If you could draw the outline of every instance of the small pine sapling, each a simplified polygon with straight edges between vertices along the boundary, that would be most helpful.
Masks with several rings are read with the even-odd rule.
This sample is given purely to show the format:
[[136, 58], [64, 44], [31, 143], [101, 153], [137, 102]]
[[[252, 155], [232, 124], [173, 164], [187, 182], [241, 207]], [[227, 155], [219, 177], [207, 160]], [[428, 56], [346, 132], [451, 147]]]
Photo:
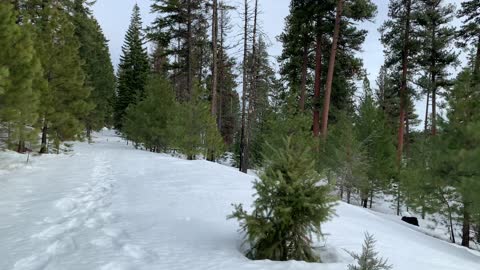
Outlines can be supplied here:
[[235, 212], [228, 218], [235, 218], [240, 222], [241, 230], [246, 233], [246, 242], [250, 248], [247, 253], [247, 257], [260, 260], [267, 259], [279, 261], [294, 260], [300, 260], [312, 262], [318, 262], [319, 258], [314, 252], [311, 244], [310, 233], [321, 236], [320, 224], [328, 220], [333, 213], [334, 199], [330, 194], [331, 186], [321, 183], [321, 178], [315, 170], [315, 162], [310, 156], [313, 151], [298, 141], [294, 141], [289, 136], [284, 142], [283, 146], [277, 149], [271, 149], [271, 155], [265, 157], [266, 162], [264, 172], [260, 175], [260, 179], [253, 182], [257, 193], [257, 197], [253, 205], [253, 211], [250, 215], [243, 209], [242, 205], [235, 205]]
[[357, 265], [348, 265], [348, 270], [390, 270], [393, 266], [388, 264], [388, 260], [382, 258], [378, 258], [378, 252], [375, 251], [374, 248], [376, 241], [373, 236], [368, 233], [365, 234], [365, 239], [364, 243], [362, 247], [362, 253], [358, 254], [351, 252], [347, 251], [356, 261]]

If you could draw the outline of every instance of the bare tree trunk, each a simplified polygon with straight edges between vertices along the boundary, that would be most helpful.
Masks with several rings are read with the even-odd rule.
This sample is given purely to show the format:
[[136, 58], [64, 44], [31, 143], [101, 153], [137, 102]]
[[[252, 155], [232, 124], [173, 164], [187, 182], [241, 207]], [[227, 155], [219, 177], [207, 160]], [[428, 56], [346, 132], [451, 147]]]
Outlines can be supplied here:
[[322, 126], [321, 131], [323, 139], [326, 140], [327, 136], [328, 120], [330, 104], [331, 93], [334, 73], [335, 64], [337, 48], [338, 41], [340, 32], [341, 20], [343, 9], [344, 0], [337, 0], [336, 16], [333, 36], [332, 41], [332, 45], [329, 62], [328, 70], [326, 82], [324, 103], [323, 107], [322, 120]]
[[373, 188], [370, 192], [370, 198], [369, 207], [371, 210], [373, 203], [374, 193]]
[[43, 127], [42, 129], [41, 146], [39, 153], [42, 154], [44, 154], [48, 152], [47, 143], [47, 138], [48, 126], [47, 121], [48, 120], [44, 119]]
[[212, 116], [216, 117], [217, 111], [217, 83], [218, 79], [217, 75], [218, 66], [217, 57], [218, 53], [217, 48], [217, 44], [218, 22], [217, 0], [213, 0], [212, 34], [212, 81], [211, 112]]
[[247, 122], [247, 126], [246, 137], [247, 135], [246, 143], [246, 147], [245, 164], [247, 164], [247, 170], [248, 168], [249, 160], [250, 144], [252, 136], [253, 126], [255, 122], [256, 108], [257, 103], [256, 96], [256, 88], [258, 76], [257, 75], [257, 63], [256, 59], [257, 53], [257, 42], [256, 38], [257, 32], [257, 27], [258, 5], [258, 0], [255, 0], [253, 29], [252, 48], [251, 72], [250, 81], [249, 96]]
[[247, 145], [246, 136], [246, 117], [247, 119], [246, 112], [247, 82], [247, 48], [248, 42], [247, 44], [248, 35], [247, 30], [248, 32], [248, 0], [244, 0], [245, 9], [244, 20], [244, 44], [243, 61], [243, 65], [242, 70], [243, 68], [242, 105], [241, 133], [240, 150], [240, 164], [239, 168], [241, 172], [247, 173], [248, 167], [246, 156], [249, 154], [246, 151], [246, 143]]
[[299, 106], [300, 112], [304, 113], [305, 108], [306, 90], [307, 71], [308, 65], [308, 44], [304, 44], [303, 51], [302, 69], [301, 76], [301, 82], [300, 93]]
[[430, 99], [430, 91], [427, 92], [426, 105], [426, 109], [424, 121], [424, 133], [425, 135], [428, 134], [428, 117], [429, 113]]
[[406, 21], [404, 37], [404, 41], [402, 53], [402, 79], [400, 93], [400, 110], [399, 123], [397, 157], [397, 162], [398, 168], [400, 168], [402, 159], [404, 142], [404, 134], [406, 111], [407, 85], [408, 62], [409, 46], [410, 22], [411, 4], [411, 0], [406, 0]]
[[480, 83], [480, 35], [479, 35], [477, 43], [476, 59], [475, 60], [474, 73], [477, 78], [477, 79]]
[[[321, 79], [322, 73], [322, 33], [318, 33], [316, 39], [316, 54], [315, 77], [314, 87], [313, 122], [313, 133], [314, 137], [319, 137], [320, 129], [320, 111], [319, 107], [320, 103]], [[319, 27], [320, 27], [322, 21], [318, 21]]]
[[193, 63], [192, 65], [193, 59], [193, 43], [192, 22], [192, 13], [191, 0], [187, 0], [187, 44], [188, 48], [187, 63], [187, 89], [187, 100], [190, 100], [191, 97], [193, 92]]
[[468, 208], [468, 203], [464, 203], [463, 214], [462, 236], [462, 241], [461, 245], [467, 247], [471, 246], [470, 245], [470, 226], [471, 228], [470, 221], [470, 214]]

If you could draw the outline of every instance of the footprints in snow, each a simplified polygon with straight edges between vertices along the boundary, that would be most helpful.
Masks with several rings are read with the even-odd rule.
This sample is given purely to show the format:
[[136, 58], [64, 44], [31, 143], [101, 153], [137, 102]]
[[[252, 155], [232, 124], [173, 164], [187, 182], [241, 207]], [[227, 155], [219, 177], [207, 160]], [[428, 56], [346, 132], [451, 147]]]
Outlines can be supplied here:
[[[121, 250], [125, 256], [135, 260], [141, 260], [147, 262], [156, 258], [155, 254], [135, 245], [127, 244], [128, 236], [125, 231], [104, 227], [115, 221], [115, 215], [105, 210], [111, 203], [115, 180], [109, 163], [104, 155], [95, 157], [93, 170], [90, 174], [90, 183], [76, 189], [71, 195], [57, 201], [54, 206], [58, 212], [58, 216], [45, 218], [36, 224], [47, 226], [44, 230], [30, 237], [35, 241], [45, 242], [46, 247], [30, 256], [19, 260], [13, 266], [13, 270], [41, 270], [46, 268], [54, 259], [74, 252], [78, 247], [76, 239], [81, 231], [90, 230], [96, 232], [101, 231], [102, 237], [88, 241], [88, 244], [102, 249], [107, 248]], [[112, 262], [102, 267], [101, 269], [131, 269], [128, 265]]]

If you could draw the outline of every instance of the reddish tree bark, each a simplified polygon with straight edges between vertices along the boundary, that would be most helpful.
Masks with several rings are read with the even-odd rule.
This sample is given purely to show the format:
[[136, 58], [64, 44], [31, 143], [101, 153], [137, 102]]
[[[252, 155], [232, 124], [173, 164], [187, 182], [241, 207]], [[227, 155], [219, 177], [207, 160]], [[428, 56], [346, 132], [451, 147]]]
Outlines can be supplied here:
[[337, 0], [336, 16], [334, 30], [332, 41], [332, 45], [331, 49], [326, 82], [324, 103], [322, 117], [322, 127], [321, 131], [323, 139], [327, 139], [328, 120], [330, 104], [331, 92], [333, 80], [335, 64], [337, 48], [338, 48], [338, 41], [340, 32], [341, 20], [343, 9], [344, 0]]
[[404, 143], [404, 135], [405, 123], [406, 109], [407, 83], [408, 64], [409, 42], [410, 22], [411, 4], [411, 0], [406, 0], [406, 21], [404, 37], [404, 41], [402, 53], [402, 80], [400, 92], [400, 104], [399, 127], [398, 135], [397, 158], [397, 164], [400, 168], [403, 153]]

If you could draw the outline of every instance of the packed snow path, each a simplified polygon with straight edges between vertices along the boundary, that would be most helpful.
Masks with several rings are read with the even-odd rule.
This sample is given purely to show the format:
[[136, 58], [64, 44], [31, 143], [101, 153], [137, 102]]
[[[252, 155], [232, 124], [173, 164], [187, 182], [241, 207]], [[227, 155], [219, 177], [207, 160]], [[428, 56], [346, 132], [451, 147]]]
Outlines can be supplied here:
[[250, 261], [240, 253], [241, 236], [237, 233], [238, 225], [235, 220], [226, 220], [226, 216], [232, 212], [231, 203], [243, 203], [249, 207], [252, 200], [252, 176], [245, 175], [232, 168], [204, 161], [188, 161], [133, 149], [111, 132], [105, 131], [96, 140], [96, 144], [77, 143], [73, 155], [48, 155], [36, 158], [30, 166], [0, 173], [0, 269], [29, 270], [99, 269], [105, 270], [144, 269], [216, 269], [220, 270], [237, 269], [313, 269], [344, 270], [352, 260], [344, 250], [360, 251], [365, 231], [374, 234], [377, 240], [377, 250], [394, 265], [394, 269], [480, 270], [480, 256], [476, 253], [425, 235], [404, 224], [389, 217], [342, 203], [337, 206], [337, 216], [322, 228], [327, 235], [326, 242], [318, 243], [325, 264], [315, 264], [292, 262]]

